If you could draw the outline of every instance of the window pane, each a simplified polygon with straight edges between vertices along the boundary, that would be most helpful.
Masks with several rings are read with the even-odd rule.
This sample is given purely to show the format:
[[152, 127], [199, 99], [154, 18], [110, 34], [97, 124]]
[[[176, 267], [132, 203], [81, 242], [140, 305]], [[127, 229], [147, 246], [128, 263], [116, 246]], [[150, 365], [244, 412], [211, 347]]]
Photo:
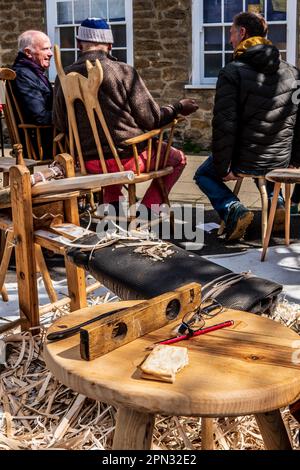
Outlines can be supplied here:
[[287, 17], [286, 13], [287, 5], [287, 1], [285, 0], [268, 0], [267, 5], [267, 20], [270, 21], [286, 21]]
[[222, 50], [222, 27], [205, 27], [205, 33], [204, 37], [205, 45], [205, 50], [209, 51], [214, 50]]
[[61, 2], [57, 3], [57, 24], [71, 24], [73, 23], [72, 14], [72, 3], [71, 1], [67, 1], [65, 2]]
[[99, 18], [103, 18], [107, 20], [108, 16], [107, 7], [107, 1], [105, 0], [92, 0], [91, 3], [91, 16], [94, 17]]
[[233, 18], [235, 15], [243, 10], [243, 0], [224, 0], [224, 16], [225, 22], [232, 22]]
[[112, 25], [112, 31], [114, 39], [114, 46], [117, 47], [126, 47], [126, 26], [124, 25]]
[[287, 42], [286, 44], [287, 38], [287, 34], [286, 25], [269, 25], [268, 39], [269, 38], [274, 44], [279, 49], [283, 49], [284, 51], [287, 47]]
[[89, 10], [89, 2], [88, 2], [85, 0], [75, 0], [74, 3], [74, 15], [75, 23], [80, 23], [85, 19], [89, 17], [90, 17]]
[[74, 38], [74, 28], [72, 27], [63, 27], [65, 28], [60, 28], [60, 47], [63, 48], [73, 48], [75, 47]]
[[125, 1], [123, 0], [109, 0], [109, 20], [112, 21], [124, 21], [125, 19]]
[[118, 59], [119, 61], [127, 63], [127, 54], [126, 50], [114, 50], [113, 48], [112, 53], [112, 55]]
[[61, 54], [62, 64], [64, 68], [67, 66], [72, 64], [75, 60], [75, 51], [61, 51]]
[[225, 27], [225, 50], [232, 51], [233, 51], [233, 48], [230, 42], [230, 28], [231, 28], [230, 26], [228, 27], [229, 26]]
[[246, 11], [254, 13], [264, 14], [264, 0], [247, 0], [246, 3]]
[[222, 67], [222, 55], [220, 54], [205, 54], [205, 73], [204, 75], [206, 78], [217, 77], [219, 72]]
[[204, 10], [203, 13], [204, 23], [216, 23], [221, 22], [221, 0], [204, 0], [203, 2], [203, 6]]

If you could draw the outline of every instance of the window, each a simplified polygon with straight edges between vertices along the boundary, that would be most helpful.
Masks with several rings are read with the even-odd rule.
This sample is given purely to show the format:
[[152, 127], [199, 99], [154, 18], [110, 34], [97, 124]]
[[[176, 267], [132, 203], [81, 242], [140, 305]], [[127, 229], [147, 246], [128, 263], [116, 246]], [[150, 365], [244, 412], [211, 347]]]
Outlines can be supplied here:
[[[133, 64], [132, 12], [132, 0], [47, 0], [47, 16], [48, 34], [51, 39], [52, 44], [56, 44], [60, 45], [63, 67], [72, 63], [77, 59], [78, 51], [76, 47], [76, 35], [78, 27], [83, 20], [88, 17], [103, 17], [111, 26], [114, 38], [113, 55], [122, 61]], [[49, 73], [51, 81], [55, 79], [56, 73], [54, 61], [52, 59]]]
[[232, 53], [232, 48], [229, 42], [229, 33], [232, 22], [233, 16], [242, 11], [251, 11], [260, 13], [267, 19], [269, 26], [269, 31], [268, 38], [278, 47], [281, 52], [282, 58], [293, 64], [296, 62], [296, 24], [297, 0], [193, 0], [192, 15], [193, 41], [193, 63], [192, 84], [187, 86], [187, 88], [213, 88], [216, 82], [219, 70], [231, 59]]

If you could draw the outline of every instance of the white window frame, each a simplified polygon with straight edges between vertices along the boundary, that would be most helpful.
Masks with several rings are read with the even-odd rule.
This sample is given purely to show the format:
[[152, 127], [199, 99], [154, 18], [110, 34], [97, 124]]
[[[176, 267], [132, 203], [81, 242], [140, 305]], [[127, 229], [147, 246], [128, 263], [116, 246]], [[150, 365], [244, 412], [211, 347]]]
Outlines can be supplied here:
[[[206, 88], [214, 89], [217, 79], [215, 78], [205, 78], [203, 74], [204, 72], [204, 39], [203, 16], [203, 0], [192, 0], [192, 83], [185, 87], [189, 89]], [[287, 0], [287, 44], [286, 61], [294, 65], [296, 64], [297, 38], [297, 0]], [[231, 23], [222, 22], [217, 24], [223, 26], [231, 26]], [[275, 24], [278, 22], [270, 22], [267, 24]], [[244, 8], [245, 9], [246, 2], [243, 0]], [[214, 26], [214, 23], [210, 23], [210, 26]]]
[[[133, 42], [133, 17], [132, 0], [125, 0], [125, 22], [118, 22], [115, 24], [126, 24], [126, 37], [127, 41], [126, 45], [127, 53], [127, 64], [134, 65]], [[57, 14], [57, 9], [56, 5], [60, 0], [46, 0], [47, 26], [47, 33], [50, 38], [52, 45], [58, 44], [58, 29], [59, 27], [56, 22]], [[54, 80], [56, 76], [56, 70], [53, 58], [52, 58], [49, 70], [49, 76], [50, 80]], [[86, 0], [87, 3], [91, 0]]]

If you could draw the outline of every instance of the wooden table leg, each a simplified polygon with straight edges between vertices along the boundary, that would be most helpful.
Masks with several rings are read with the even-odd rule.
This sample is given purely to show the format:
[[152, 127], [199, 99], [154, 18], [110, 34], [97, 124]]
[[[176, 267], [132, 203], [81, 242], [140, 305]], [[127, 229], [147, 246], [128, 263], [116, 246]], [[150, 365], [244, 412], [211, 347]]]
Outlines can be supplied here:
[[273, 411], [259, 414], [255, 415], [256, 420], [264, 442], [266, 450], [291, 450], [292, 448], [290, 440], [288, 434], [287, 430], [283, 421], [279, 410], [275, 410]]
[[155, 421], [155, 415], [153, 414], [138, 412], [128, 408], [121, 408], [118, 409], [116, 426], [113, 444], [113, 450], [149, 450], [151, 447], [154, 423]]
[[214, 450], [213, 426], [213, 418], [202, 418], [201, 421], [201, 450]]

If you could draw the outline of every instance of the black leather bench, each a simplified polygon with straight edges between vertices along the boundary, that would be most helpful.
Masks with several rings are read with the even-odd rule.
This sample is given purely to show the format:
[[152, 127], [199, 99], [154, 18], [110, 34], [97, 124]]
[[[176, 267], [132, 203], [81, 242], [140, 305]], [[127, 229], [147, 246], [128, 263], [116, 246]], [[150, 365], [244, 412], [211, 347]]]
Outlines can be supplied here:
[[[68, 255], [76, 265], [84, 267], [99, 281], [123, 300], [130, 299], [147, 299], [175, 289], [183, 285], [193, 282], [197, 282], [203, 286], [223, 276], [230, 275], [232, 271], [202, 257], [172, 245], [173, 255], [161, 261], [156, 261], [139, 253], [134, 253], [135, 247], [117, 247], [112, 245], [93, 252], [83, 251], [79, 248], [72, 248], [68, 249]], [[212, 296], [224, 306], [255, 313], [270, 313], [275, 307], [278, 294], [282, 291], [282, 286], [272, 281], [254, 276], [240, 279], [217, 294]], [[94, 244], [99, 241], [96, 235], [89, 235], [79, 241], [83, 244]]]

